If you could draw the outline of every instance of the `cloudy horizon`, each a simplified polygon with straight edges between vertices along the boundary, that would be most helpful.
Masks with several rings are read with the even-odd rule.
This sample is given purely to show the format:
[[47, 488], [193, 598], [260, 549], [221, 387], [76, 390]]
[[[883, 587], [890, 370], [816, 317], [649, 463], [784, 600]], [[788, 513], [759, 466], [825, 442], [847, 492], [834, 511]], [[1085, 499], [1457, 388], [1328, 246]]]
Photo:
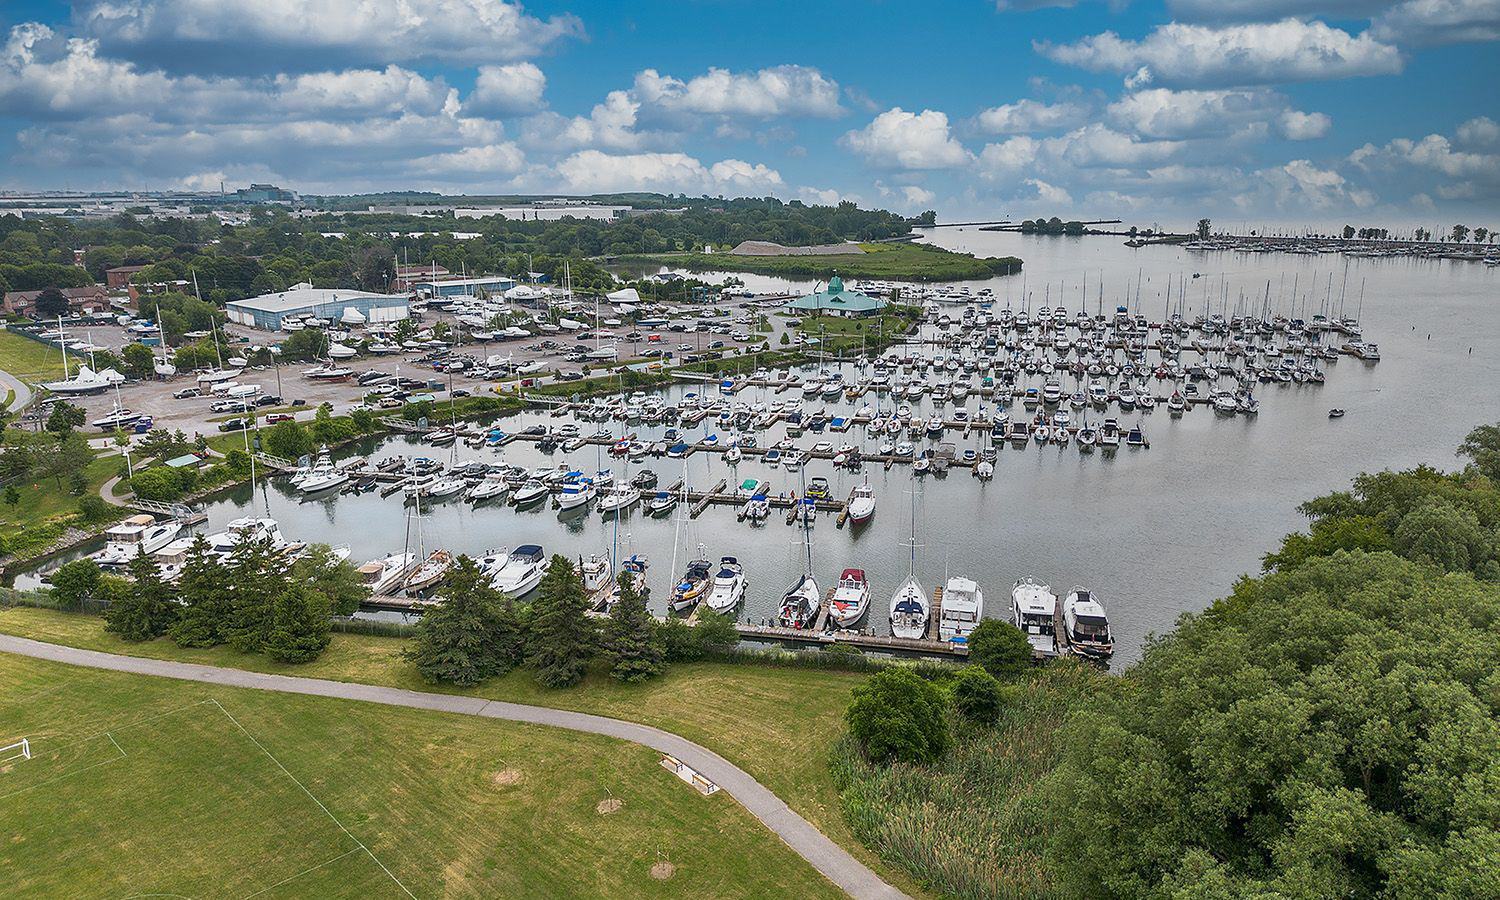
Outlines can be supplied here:
[[944, 217], [1058, 214], [1177, 222], [1201, 214], [1250, 226], [1345, 221], [1391, 226], [1491, 214], [1500, 199], [1500, 124], [1489, 86], [1500, 73], [1500, 0], [1169, 0], [1154, 2], [1070, 0], [956, 0], [916, 12], [895, 3], [762, 4], [752, 10], [716, 1], [615, 10], [599, 2], [521, 4], [499, 0], [366, 0], [355, 14], [335, 0], [18, 0], [0, 9], [0, 150], [4, 189], [204, 189], [271, 181], [309, 194], [428, 189], [449, 193], [593, 193], [634, 190], [862, 203], [911, 213], [937, 208]]

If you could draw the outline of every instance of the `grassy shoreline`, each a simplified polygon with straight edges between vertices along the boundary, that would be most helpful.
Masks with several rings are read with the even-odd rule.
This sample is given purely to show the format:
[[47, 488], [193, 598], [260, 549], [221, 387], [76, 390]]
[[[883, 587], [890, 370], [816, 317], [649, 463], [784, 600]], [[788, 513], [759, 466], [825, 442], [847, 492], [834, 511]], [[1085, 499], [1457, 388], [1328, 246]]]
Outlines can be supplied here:
[[651, 264], [678, 267], [694, 271], [744, 272], [795, 278], [825, 278], [835, 271], [846, 277], [919, 281], [949, 281], [980, 280], [1002, 275], [1019, 274], [1023, 262], [1017, 257], [981, 258], [922, 244], [900, 243], [860, 244], [865, 253], [816, 256], [738, 256], [726, 253], [707, 254], [696, 252], [627, 255], [615, 259], [620, 264]]

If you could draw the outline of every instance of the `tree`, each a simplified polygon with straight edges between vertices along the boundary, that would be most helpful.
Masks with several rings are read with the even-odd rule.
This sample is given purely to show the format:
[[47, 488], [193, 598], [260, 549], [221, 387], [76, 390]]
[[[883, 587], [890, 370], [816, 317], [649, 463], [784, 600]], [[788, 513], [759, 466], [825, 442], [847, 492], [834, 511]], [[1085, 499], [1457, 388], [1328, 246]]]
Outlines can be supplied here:
[[492, 586], [489, 579], [471, 558], [463, 554], [456, 560], [443, 593], [443, 600], [424, 613], [416, 627], [416, 633], [404, 655], [429, 683], [443, 682], [468, 687], [509, 671], [515, 663], [514, 650], [517, 636], [509, 599]]
[[1003, 703], [1002, 688], [998, 681], [980, 666], [968, 665], [959, 671], [951, 687], [954, 709], [965, 719], [978, 724], [992, 724], [996, 721]]
[[295, 460], [304, 455], [311, 453], [313, 447], [311, 438], [304, 426], [292, 419], [278, 423], [262, 432], [262, 440], [267, 453], [287, 459]]
[[1356, 233], [1356, 229], [1351, 225], [1346, 224], [1342, 231], [1342, 235], [1345, 240], [1353, 238]]
[[610, 612], [610, 619], [607, 629], [607, 645], [612, 664], [611, 674], [618, 680], [629, 682], [645, 681], [661, 673], [663, 666], [664, 649], [647, 608], [648, 591], [636, 589], [638, 576], [627, 571], [619, 575], [619, 596]]
[[734, 619], [730, 616], [707, 609], [701, 609], [698, 613], [697, 623], [695, 627], [699, 646], [704, 653], [724, 653], [739, 644], [740, 638]]
[[102, 521], [111, 515], [113, 507], [96, 494], [89, 494], [80, 498], [79, 503], [79, 516], [86, 522], [92, 523]]
[[68, 562], [57, 568], [51, 575], [51, 592], [54, 599], [66, 609], [81, 610], [87, 601], [98, 599], [101, 577], [100, 569], [92, 560], [85, 558]]
[[1478, 472], [1500, 486], [1500, 425], [1487, 424], [1476, 427], [1468, 434], [1457, 450], [1457, 455], [1469, 459]]
[[528, 636], [527, 661], [540, 684], [547, 687], [563, 687], [577, 684], [585, 675], [596, 646], [596, 637], [592, 623], [585, 614], [587, 607], [586, 596], [581, 577], [570, 560], [560, 555], [554, 555], [539, 585], [537, 599], [533, 602], [531, 628]]
[[316, 659], [331, 642], [330, 608], [326, 598], [306, 584], [294, 580], [277, 596], [271, 606], [269, 626], [262, 646], [263, 651], [273, 659], [286, 663], [304, 663]]
[[231, 591], [228, 626], [223, 635], [230, 646], [241, 652], [259, 652], [263, 647], [272, 624], [272, 609], [274, 601], [284, 592], [288, 581], [283, 564], [267, 538], [239, 542], [232, 553], [228, 566]]
[[1481, 527], [1475, 512], [1434, 497], [1428, 497], [1414, 510], [1403, 517], [1393, 536], [1395, 545], [1406, 558], [1430, 563], [1446, 571], [1462, 571], [1471, 569], [1494, 556], [1496, 538]]
[[71, 403], [64, 401], [60, 401], [54, 405], [45, 425], [46, 430], [60, 439], [85, 423], [86, 415], [83, 409]]
[[232, 593], [229, 572], [217, 556], [210, 552], [207, 540], [199, 533], [190, 547], [178, 580], [178, 590], [183, 607], [169, 634], [180, 647], [211, 647], [224, 642], [230, 622]]
[[370, 589], [364, 583], [357, 569], [346, 560], [339, 560], [327, 544], [313, 544], [293, 565], [292, 577], [319, 593], [327, 600], [333, 615], [349, 617], [359, 609], [360, 602], [370, 596]]
[[1470, 230], [1468, 226], [1461, 224], [1456, 224], [1452, 226], [1451, 234], [1455, 243], [1463, 243], [1466, 239]]
[[1474, 242], [1479, 243], [1485, 243], [1491, 235], [1491, 231], [1486, 227], [1480, 226], [1473, 229]]
[[369, 246], [362, 250], [355, 271], [360, 287], [367, 291], [376, 292], [388, 291], [395, 276], [395, 257], [393, 251], [385, 245]]
[[60, 289], [54, 286], [50, 286], [41, 290], [35, 301], [35, 309], [40, 318], [54, 318], [67, 315], [69, 311], [69, 303], [66, 297]]
[[123, 348], [121, 355], [122, 361], [127, 371], [138, 378], [144, 379], [151, 378], [155, 373], [155, 357], [150, 349], [139, 343], [132, 343]]
[[985, 619], [977, 625], [968, 637], [969, 661], [980, 666], [996, 678], [1015, 678], [1027, 671], [1032, 663], [1032, 649], [1024, 633], [1012, 624], [995, 619]]
[[1207, 239], [1211, 233], [1211, 220], [1207, 218], [1201, 218], [1198, 222], [1196, 228], [1196, 233], [1200, 239]]
[[890, 762], [929, 763], [937, 760], [947, 751], [951, 742], [943, 694], [937, 687], [905, 667], [891, 667], [878, 672], [853, 690], [853, 698], [845, 717], [851, 733], [869, 758], [879, 764]]
[[153, 639], [167, 632], [175, 616], [176, 608], [172, 586], [163, 579], [158, 565], [153, 557], [142, 552], [127, 563], [127, 571], [131, 580], [111, 601], [105, 612], [106, 629], [117, 634], [126, 641], [137, 642]]

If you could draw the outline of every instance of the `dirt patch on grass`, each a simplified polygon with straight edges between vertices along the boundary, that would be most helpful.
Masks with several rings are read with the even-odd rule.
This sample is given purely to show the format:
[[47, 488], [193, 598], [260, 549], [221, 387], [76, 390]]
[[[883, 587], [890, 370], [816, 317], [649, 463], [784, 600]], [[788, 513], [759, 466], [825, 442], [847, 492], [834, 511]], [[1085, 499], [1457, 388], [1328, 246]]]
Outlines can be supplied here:
[[596, 811], [598, 814], [605, 815], [618, 811], [623, 805], [623, 801], [615, 798], [608, 798], [599, 802], [596, 806]]
[[650, 870], [651, 877], [657, 880], [667, 880], [672, 878], [675, 874], [675, 865], [665, 860], [654, 863]]
[[517, 784], [523, 780], [524, 776], [519, 770], [510, 767], [491, 773], [490, 779], [496, 786], [509, 786]]

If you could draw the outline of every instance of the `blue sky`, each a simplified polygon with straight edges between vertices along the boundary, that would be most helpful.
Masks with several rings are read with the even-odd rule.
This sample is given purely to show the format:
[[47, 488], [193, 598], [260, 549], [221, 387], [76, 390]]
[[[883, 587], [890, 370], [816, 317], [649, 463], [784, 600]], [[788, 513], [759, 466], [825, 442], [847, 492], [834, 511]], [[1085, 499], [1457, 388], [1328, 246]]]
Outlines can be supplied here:
[[938, 0], [934, 2], [506, 2], [498, 0], [8, 0], [0, 5], [0, 187], [97, 189], [237, 186], [267, 180], [309, 193], [413, 188], [476, 193], [653, 190], [862, 202], [912, 212], [934, 207], [945, 217], [1094, 214], [1173, 223], [1202, 214], [1255, 226], [1355, 220], [1394, 227], [1493, 215], [1500, 199], [1500, 0]]

